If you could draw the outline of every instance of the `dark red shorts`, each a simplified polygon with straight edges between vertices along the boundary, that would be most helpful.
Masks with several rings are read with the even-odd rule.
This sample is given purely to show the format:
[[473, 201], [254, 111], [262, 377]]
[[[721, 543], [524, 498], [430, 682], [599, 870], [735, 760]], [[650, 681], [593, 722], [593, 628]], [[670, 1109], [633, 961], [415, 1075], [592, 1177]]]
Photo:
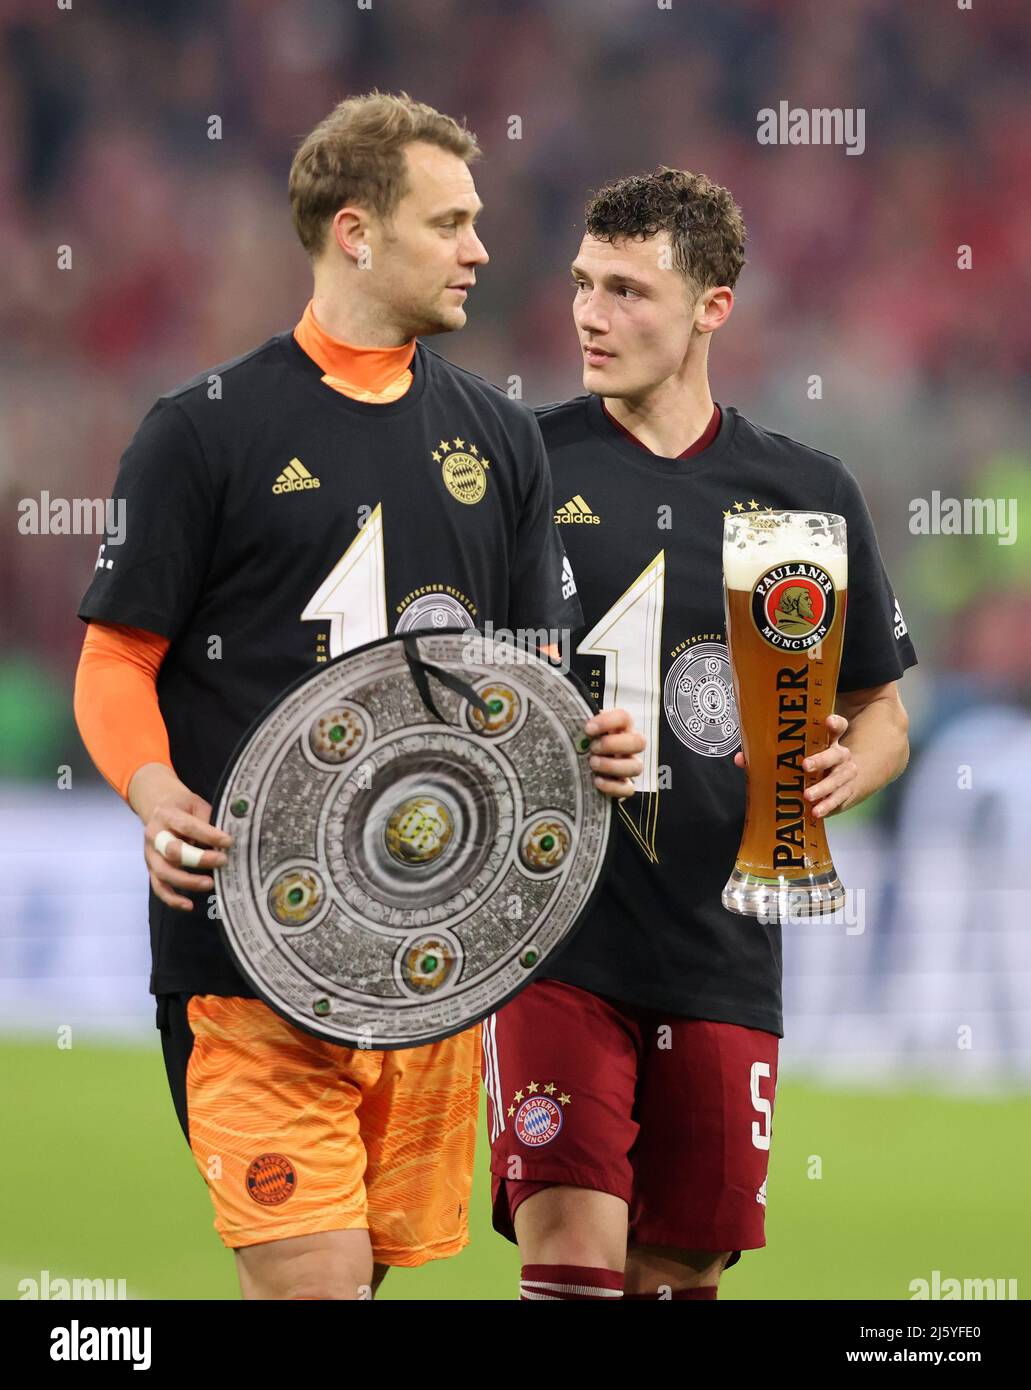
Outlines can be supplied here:
[[483, 1023], [483, 1073], [489, 1104], [494, 1228], [514, 1242], [513, 1218], [520, 1202], [547, 1185], [574, 1185], [612, 1193], [629, 1203], [629, 1243], [732, 1252], [764, 1246], [766, 1188], [779, 1039], [772, 1033], [726, 1023], [680, 1018], [610, 1000], [560, 981], [537, 981]]

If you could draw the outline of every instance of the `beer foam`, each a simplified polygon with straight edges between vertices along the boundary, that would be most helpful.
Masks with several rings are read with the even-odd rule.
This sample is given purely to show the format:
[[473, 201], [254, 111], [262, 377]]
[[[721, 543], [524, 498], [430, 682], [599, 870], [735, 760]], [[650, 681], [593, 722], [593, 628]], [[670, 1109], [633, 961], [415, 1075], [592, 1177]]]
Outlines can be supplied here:
[[[847, 588], [848, 572], [847, 552], [836, 536], [810, 528], [805, 522], [808, 517], [818, 518], [821, 522], [840, 520], [830, 514], [797, 512], [793, 513], [762, 513], [753, 518], [742, 516], [736, 538], [723, 546], [724, 573], [728, 589], [750, 591], [761, 575], [771, 568], [788, 563], [810, 563], [822, 566], [830, 576], [837, 590]], [[768, 524], [776, 517], [776, 525]]]

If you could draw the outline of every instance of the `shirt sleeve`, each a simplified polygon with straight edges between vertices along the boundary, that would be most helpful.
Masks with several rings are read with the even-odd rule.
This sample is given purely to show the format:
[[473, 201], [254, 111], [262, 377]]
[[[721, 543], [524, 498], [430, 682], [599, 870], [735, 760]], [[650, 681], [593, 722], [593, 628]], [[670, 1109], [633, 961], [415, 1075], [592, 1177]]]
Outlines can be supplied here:
[[113, 529], [106, 530], [94, 573], [78, 610], [78, 617], [141, 628], [173, 640], [194, 609], [209, 565], [215, 535], [216, 505], [214, 490], [194, 428], [179, 404], [163, 398], [147, 414], [121, 459], [112, 495]]
[[510, 571], [509, 622], [514, 628], [567, 630], [572, 633], [582, 627], [584, 621], [572, 568], [555, 525], [551, 474], [544, 443], [536, 419], [530, 415], [529, 423], [532, 433], [532, 481], [518, 522], [514, 560]]
[[129, 785], [135, 772], [146, 763], [157, 762], [172, 768], [167, 730], [161, 712], [156, 687], [158, 671], [169, 646], [167, 639], [142, 630], [92, 622], [88, 625], [76, 675], [74, 694], [74, 715], [84, 744], [98, 770], [123, 799], [127, 799]]
[[872, 519], [857, 481], [847, 468], [842, 468], [830, 509], [845, 518], [847, 529], [848, 555], [848, 597], [843, 649], [838, 688], [842, 692], [865, 689], [897, 680], [910, 667], [917, 663], [917, 656], [897, 599], [883, 565]]

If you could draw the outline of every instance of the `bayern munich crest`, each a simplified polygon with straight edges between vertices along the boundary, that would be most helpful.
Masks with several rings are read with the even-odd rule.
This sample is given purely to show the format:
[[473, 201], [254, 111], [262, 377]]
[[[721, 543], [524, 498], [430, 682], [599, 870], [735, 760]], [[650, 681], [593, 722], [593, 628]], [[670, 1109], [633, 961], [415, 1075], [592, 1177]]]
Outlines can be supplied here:
[[249, 1166], [246, 1175], [246, 1187], [248, 1194], [254, 1201], [263, 1206], [280, 1205], [292, 1196], [298, 1186], [295, 1166], [288, 1157], [277, 1153], [264, 1153], [253, 1160]]
[[735, 750], [741, 742], [728, 647], [721, 643], [700, 643], [681, 652], [670, 666], [664, 685], [663, 704], [669, 725], [680, 741], [695, 752], [708, 756], [723, 756]]
[[822, 566], [808, 562], [793, 562], [775, 566], [764, 572], [752, 587], [752, 617], [760, 634], [771, 646], [788, 651], [808, 650], [826, 638], [834, 622], [837, 604], [836, 590], [831, 576]]
[[563, 1124], [563, 1110], [571, 1101], [570, 1095], [563, 1092], [552, 1083], [542, 1087], [533, 1081], [526, 1089], [525, 1098], [523, 1090], [517, 1091], [507, 1113], [512, 1119], [516, 1137], [526, 1146], [536, 1148], [551, 1142], [561, 1131]]
[[457, 500], [467, 505], [472, 505], [480, 501], [485, 494], [490, 460], [483, 456], [476, 445], [457, 437], [453, 441], [441, 440], [438, 446], [431, 454], [434, 462], [441, 464], [443, 481], [451, 495]]
[[550, 663], [522, 649], [453, 628], [387, 637], [320, 667], [289, 689], [243, 740], [216, 794], [214, 823], [234, 836], [226, 867], [215, 872], [219, 925], [228, 949], [257, 994], [289, 1021], [317, 1036], [348, 1046], [387, 1049], [424, 1045], [463, 1030], [508, 1000], [569, 937], [600, 880], [610, 844], [611, 805], [594, 787], [584, 724], [594, 713], [576, 685]]
[[562, 1126], [562, 1116], [559, 1107], [547, 1097], [534, 1097], [523, 1102], [516, 1115], [514, 1125], [517, 1138], [528, 1146], [537, 1147], [547, 1143], [556, 1137]]

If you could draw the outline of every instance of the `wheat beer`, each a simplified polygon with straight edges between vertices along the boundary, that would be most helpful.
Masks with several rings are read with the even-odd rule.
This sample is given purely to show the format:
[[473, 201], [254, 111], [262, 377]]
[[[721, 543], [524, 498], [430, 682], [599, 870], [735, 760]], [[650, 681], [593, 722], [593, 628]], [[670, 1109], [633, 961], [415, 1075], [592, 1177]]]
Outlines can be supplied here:
[[747, 776], [747, 802], [744, 831], [733, 872], [721, 896], [728, 910], [771, 920], [831, 912], [844, 905], [844, 892], [831, 860], [823, 819], [814, 821], [803, 790], [826, 773], [805, 774], [803, 760], [827, 747], [831, 738], [825, 722], [834, 709], [847, 602], [847, 548], [845, 519], [832, 514], [782, 511], [728, 517], [725, 522], [723, 554], [726, 624]]

